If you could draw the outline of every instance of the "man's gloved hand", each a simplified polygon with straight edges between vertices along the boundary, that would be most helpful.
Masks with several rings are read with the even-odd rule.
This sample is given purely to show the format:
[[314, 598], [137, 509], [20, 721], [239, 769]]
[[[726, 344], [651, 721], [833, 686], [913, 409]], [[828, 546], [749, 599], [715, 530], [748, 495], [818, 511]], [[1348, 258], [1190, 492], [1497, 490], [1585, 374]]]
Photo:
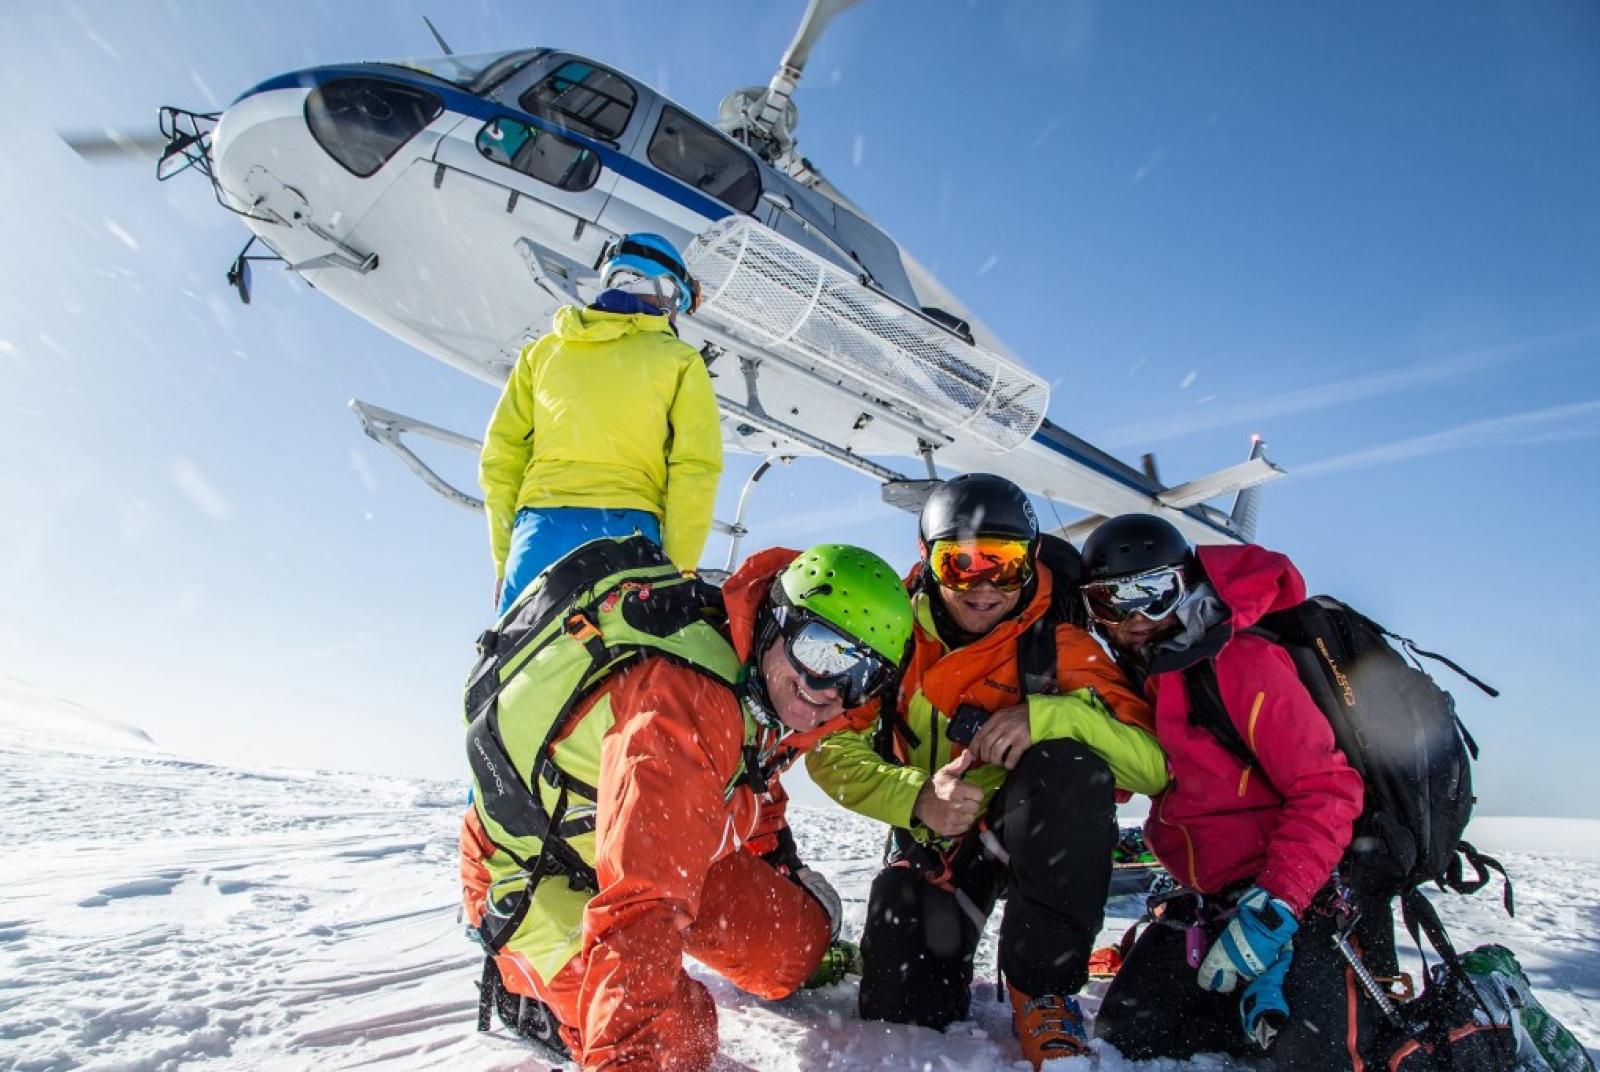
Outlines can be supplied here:
[[839, 937], [842, 920], [842, 902], [839, 894], [823, 875], [808, 867], [802, 866], [792, 871], [792, 877], [804, 887], [820, 904], [829, 920], [829, 942], [835, 942]]
[[1240, 1000], [1240, 1011], [1243, 1030], [1262, 1051], [1267, 1051], [1278, 1033], [1287, 1021], [1290, 1012], [1283, 992], [1284, 982], [1293, 958], [1293, 945], [1285, 945], [1275, 962], [1264, 972], [1246, 986]]
[[1210, 947], [1198, 970], [1198, 983], [1204, 989], [1225, 993], [1232, 993], [1241, 982], [1255, 979], [1272, 967], [1287, 948], [1298, 928], [1298, 923], [1290, 906], [1258, 886], [1252, 886], [1238, 901], [1233, 919]]

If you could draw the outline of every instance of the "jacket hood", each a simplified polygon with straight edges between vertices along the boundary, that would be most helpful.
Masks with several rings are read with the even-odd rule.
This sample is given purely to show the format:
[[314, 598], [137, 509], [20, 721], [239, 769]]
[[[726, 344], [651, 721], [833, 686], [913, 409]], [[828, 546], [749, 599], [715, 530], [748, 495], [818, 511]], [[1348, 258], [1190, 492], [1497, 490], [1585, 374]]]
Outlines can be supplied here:
[[729, 637], [741, 662], [749, 662], [753, 654], [757, 616], [774, 578], [801, 553], [782, 547], [760, 551], [745, 560], [722, 587], [723, 600], [728, 622]]
[[1212, 546], [1196, 547], [1196, 555], [1205, 574], [1221, 600], [1231, 612], [1231, 631], [1236, 633], [1255, 625], [1264, 615], [1302, 603], [1306, 597], [1306, 588], [1301, 574], [1285, 555], [1256, 545]]
[[553, 319], [553, 331], [562, 341], [593, 343], [609, 342], [644, 331], [671, 333], [670, 320], [664, 315], [651, 315], [639, 313], [613, 313], [591, 308], [586, 309], [568, 305], [558, 309]]

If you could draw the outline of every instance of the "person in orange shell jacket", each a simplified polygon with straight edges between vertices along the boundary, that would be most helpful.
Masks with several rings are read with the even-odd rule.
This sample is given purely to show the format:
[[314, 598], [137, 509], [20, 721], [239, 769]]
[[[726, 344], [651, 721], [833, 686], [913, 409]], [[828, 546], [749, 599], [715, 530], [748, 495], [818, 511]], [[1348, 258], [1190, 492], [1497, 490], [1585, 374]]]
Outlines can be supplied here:
[[[685, 954], [757, 997], [775, 999], [791, 993], [815, 973], [838, 930], [840, 899], [823, 877], [799, 862], [785, 819], [779, 772], [893, 680], [911, 629], [911, 606], [894, 570], [872, 553], [845, 545], [821, 545], [803, 553], [774, 548], [749, 558], [722, 588], [721, 646], [734, 672], [724, 678], [696, 669], [700, 655], [651, 655], [604, 680], [577, 708], [572, 727], [546, 748], [554, 763], [593, 786], [593, 832], [565, 841], [593, 876], [594, 889], [580, 890], [560, 873], [542, 878], [511, 928], [498, 897], [517, 867], [489, 838], [478, 806], [468, 809], [460, 836], [464, 915], [495, 953], [484, 983], [502, 986], [517, 1025], [546, 1023], [583, 1069], [704, 1070], [717, 1050], [716, 1010], [707, 989], [683, 970]], [[515, 733], [502, 712], [500, 733]]]
[[919, 521], [921, 560], [913, 574], [914, 644], [895, 696], [886, 698], [876, 725], [833, 735], [806, 759], [816, 785], [849, 809], [883, 820], [893, 828], [888, 864], [872, 882], [862, 943], [863, 971], [858, 1002], [862, 1018], [943, 1028], [969, 1017], [975, 954], [988, 917], [1005, 897], [997, 957], [1021, 1050], [1033, 1065], [1089, 1052], [1084, 1019], [1074, 995], [1085, 985], [1092, 943], [1101, 926], [1118, 832], [1113, 811], [1118, 790], [1155, 793], [1165, 784], [1165, 760], [1151, 732], [1150, 711], [1100, 643], [1073, 622], [1078, 609], [1056, 589], [1071, 578], [1043, 566], [1037, 517], [1023, 490], [993, 474], [965, 474], [946, 481], [928, 498]]

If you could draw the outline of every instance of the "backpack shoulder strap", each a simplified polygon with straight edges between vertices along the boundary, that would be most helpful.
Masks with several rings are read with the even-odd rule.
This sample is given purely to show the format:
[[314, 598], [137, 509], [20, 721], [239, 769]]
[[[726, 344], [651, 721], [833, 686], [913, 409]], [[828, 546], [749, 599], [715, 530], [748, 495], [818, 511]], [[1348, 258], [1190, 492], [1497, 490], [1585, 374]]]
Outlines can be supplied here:
[[1086, 615], [1078, 594], [1082, 576], [1081, 555], [1068, 541], [1047, 532], [1041, 535], [1037, 557], [1039, 566], [1049, 571], [1052, 579], [1051, 601], [1044, 614], [1019, 636], [1017, 658], [1021, 690], [1024, 695], [1054, 695], [1059, 693], [1057, 635], [1059, 625], [1068, 624], [1086, 627]]
[[1181, 671], [1189, 710], [1188, 718], [1190, 723], [1206, 730], [1232, 755], [1247, 766], [1255, 764], [1255, 757], [1229, 715], [1221, 695], [1217, 678], [1214, 659], [1206, 659]]
[[1051, 607], [1018, 636], [1017, 659], [1019, 682], [1022, 695], [1054, 695], [1059, 692], [1056, 633], [1058, 625], [1065, 619], [1059, 617], [1053, 601]]

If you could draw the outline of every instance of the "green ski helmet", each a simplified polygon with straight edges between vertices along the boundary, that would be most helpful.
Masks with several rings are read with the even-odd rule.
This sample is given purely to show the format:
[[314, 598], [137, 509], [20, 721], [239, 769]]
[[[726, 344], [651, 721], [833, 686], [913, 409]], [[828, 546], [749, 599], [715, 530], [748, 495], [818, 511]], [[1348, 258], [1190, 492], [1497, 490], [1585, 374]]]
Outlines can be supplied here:
[[[862, 548], [841, 544], [820, 544], [800, 554], [773, 581], [755, 648], [758, 655], [781, 636], [792, 662], [817, 686], [839, 687], [846, 707], [859, 706], [889, 682], [906, 657], [912, 633], [913, 614], [908, 594], [892, 567], [877, 555]], [[832, 632], [806, 631], [808, 623], [821, 623]], [[840, 635], [848, 642], [848, 646], [837, 641]]]

